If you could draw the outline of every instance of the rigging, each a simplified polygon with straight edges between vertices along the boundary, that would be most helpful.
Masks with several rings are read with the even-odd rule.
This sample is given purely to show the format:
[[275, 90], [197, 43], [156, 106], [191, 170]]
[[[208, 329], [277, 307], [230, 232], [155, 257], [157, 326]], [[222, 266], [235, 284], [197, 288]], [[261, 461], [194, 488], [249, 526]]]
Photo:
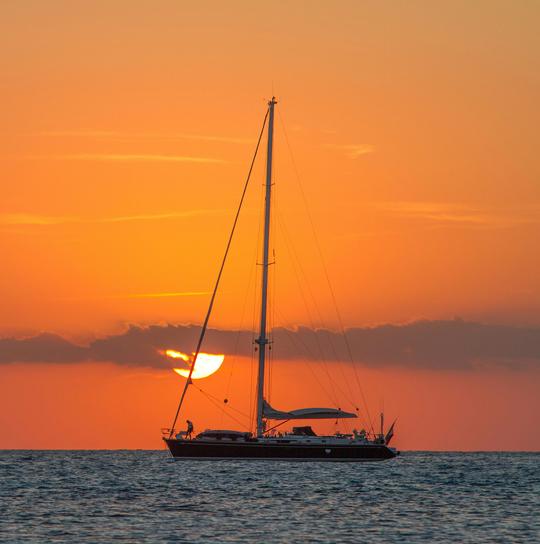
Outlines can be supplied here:
[[192, 381], [191, 379], [207, 328], [217, 292], [225, 264], [236, 228], [241, 210], [249, 183], [264, 131], [269, 113], [268, 109], [264, 117], [263, 124], [258, 139], [254, 154], [250, 166], [234, 221], [219, 271], [206, 315], [193, 358], [193, 360], [175, 415], [170, 431], [169, 439], [172, 437], [175, 431], [175, 426], [185, 397], [188, 389]]

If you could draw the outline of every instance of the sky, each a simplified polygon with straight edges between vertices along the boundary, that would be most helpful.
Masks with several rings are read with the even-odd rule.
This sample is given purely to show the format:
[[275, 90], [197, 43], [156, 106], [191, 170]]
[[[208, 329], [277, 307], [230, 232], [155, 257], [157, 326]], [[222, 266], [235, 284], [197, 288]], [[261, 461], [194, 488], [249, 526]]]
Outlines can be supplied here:
[[[539, 449], [540, 323], [540, 161], [538, 150], [540, 71], [540, 6], [536, 1], [274, 2], [270, 5], [248, 2], [44, 2], [5, 1], [0, 8], [1, 125], [0, 288], [0, 448], [161, 448], [159, 428], [169, 426], [183, 381], [158, 351], [171, 348], [190, 353], [205, 312], [270, 95], [277, 96], [270, 313], [276, 341], [269, 396], [285, 409], [344, 402], [359, 403], [361, 388], [374, 421], [383, 408], [388, 421], [397, 418], [396, 445], [405, 449]], [[257, 308], [258, 254], [264, 159], [261, 155], [255, 168], [211, 322], [213, 352], [226, 354], [223, 367], [213, 376], [195, 383], [221, 400], [225, 392], [236, 399], [225, 417], [204, 394], [194, 390], [188, 405], [197, 429], [222, 423], [237, 428], [232, 408], [249, 412], [252, 383], [251, 341]], [[340, 333], [345, 328], [355, 363], [350, 362]], [[367, 408], [360, 407], [367, 426]]]

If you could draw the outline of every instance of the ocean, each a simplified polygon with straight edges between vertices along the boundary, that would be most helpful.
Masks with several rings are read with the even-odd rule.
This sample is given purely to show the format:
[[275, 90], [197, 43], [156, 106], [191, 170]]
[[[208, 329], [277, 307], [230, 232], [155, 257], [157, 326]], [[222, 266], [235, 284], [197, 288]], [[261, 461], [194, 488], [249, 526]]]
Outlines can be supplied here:
[[540, 542], [540, 453], [453, 453], [405, 452], [394, 460], [376, 463], [335, 463], [240, 461], [196, 461], [174, 460], [164, 451], [0, 451], [0, 542], [51, 542], [88, 543], [179, 542], [202, 543], [242, 542], [257, 543], [342, 543]]

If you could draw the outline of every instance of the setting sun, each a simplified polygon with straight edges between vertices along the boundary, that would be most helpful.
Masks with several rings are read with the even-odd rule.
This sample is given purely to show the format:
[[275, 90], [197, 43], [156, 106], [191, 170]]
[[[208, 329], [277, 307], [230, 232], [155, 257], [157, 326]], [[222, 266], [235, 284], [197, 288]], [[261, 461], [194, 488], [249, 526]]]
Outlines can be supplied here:
[[[205, 378], [215, 373], [222, 365], [224, 358], [224, 354], [215, 354], [199, 353], [195, 363], [195, 367], [191, 376], [192, 379], [200, 379]], [[181, 352], [169, 349], [165, 351], [166, 356], [175, 359], [180, 359], [191, 365], [191, 357]], [[188, 379], [190, 370], [189, 368], [174, 368], [173, 370], [178, 374]]]

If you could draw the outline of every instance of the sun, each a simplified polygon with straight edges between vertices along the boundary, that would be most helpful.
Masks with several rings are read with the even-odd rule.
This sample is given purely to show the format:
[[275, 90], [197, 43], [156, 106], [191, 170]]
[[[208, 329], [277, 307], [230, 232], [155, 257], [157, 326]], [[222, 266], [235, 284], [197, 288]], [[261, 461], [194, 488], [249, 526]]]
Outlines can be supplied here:
[[[193, 379], [200, 379], [205, 378], [217, 372], [223, 363], [224, 358], [224, 354], [215, 354], [199, 353], [191, 377]], [[165, 351], [165, 355], [171, 358], [184, 360], [189, 367], [193, 358], [179, 351], [169, 349]], [[174, 372], [188, 379], [190, 370], [189, 368], [173, 368]]]

